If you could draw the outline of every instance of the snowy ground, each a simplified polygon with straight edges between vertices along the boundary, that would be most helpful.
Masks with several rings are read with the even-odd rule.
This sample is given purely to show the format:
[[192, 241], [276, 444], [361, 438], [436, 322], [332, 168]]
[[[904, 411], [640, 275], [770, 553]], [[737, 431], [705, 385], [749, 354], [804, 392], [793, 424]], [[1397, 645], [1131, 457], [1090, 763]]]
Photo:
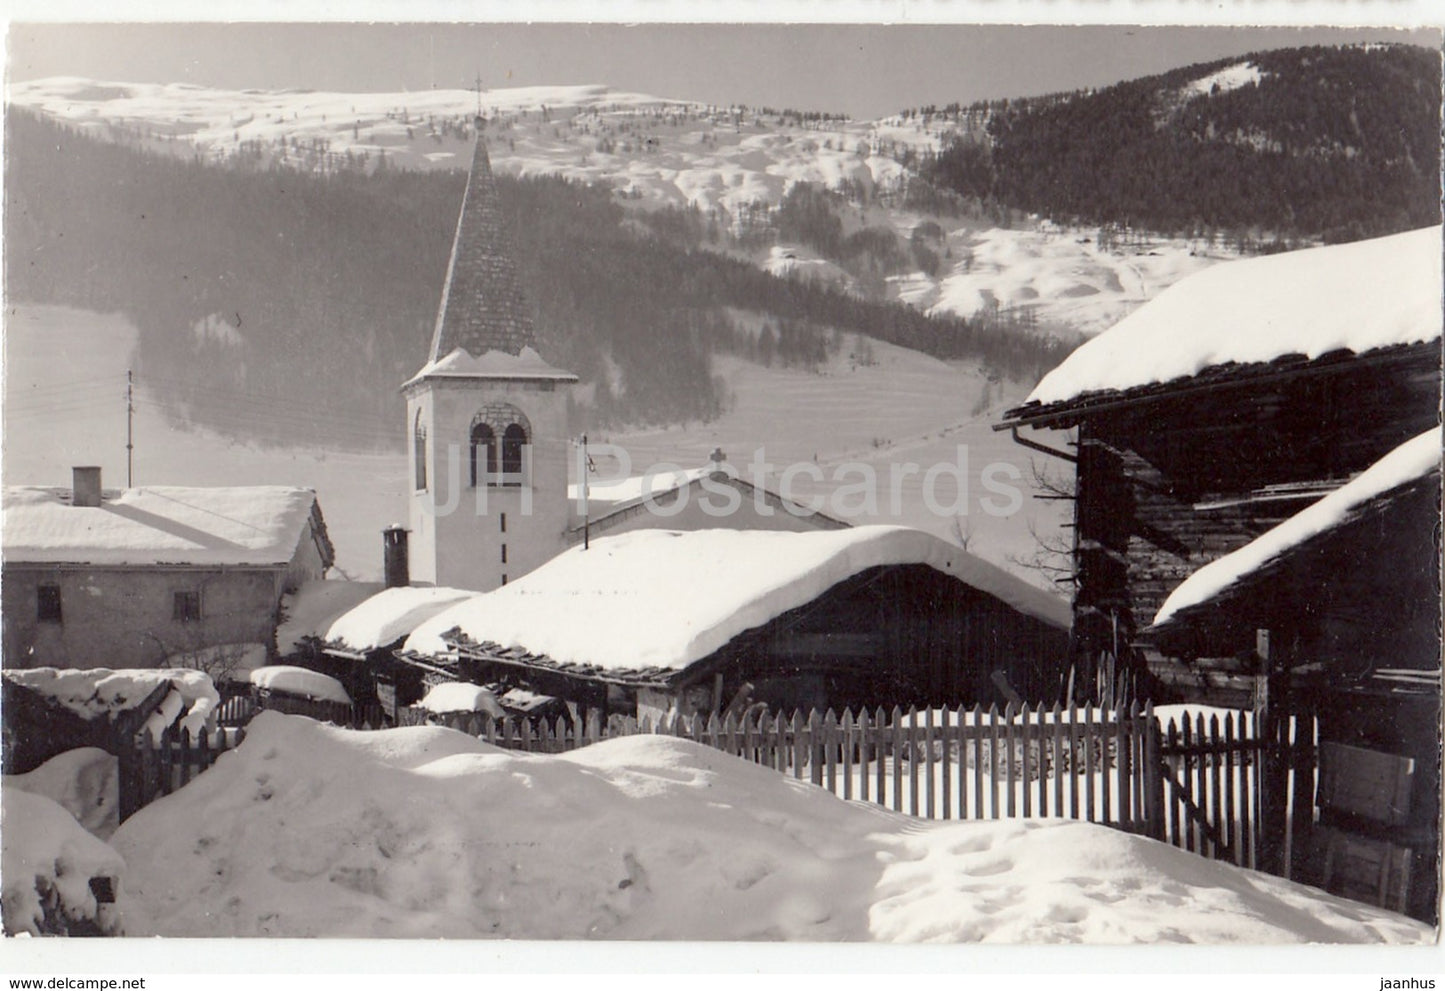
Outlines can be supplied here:
[[651, 736], [618, 739], [557, 757], [507, 753], [453, 731], [429, 727], [362, 733], [322, 726], [304, 718], [261, 713], [243, 744], [196, 781], [129, 819], [112, 839], [128, 866], [122, 906], [128, 934], [229, 935], [1028, 942], [1421, 942], [1433, 932], [1411, 920], [1105, 828], [1070, 822], [923, 823], [854, 803], [688, 741]]
[[[766, 487], [778, 491], [788, 466], [817, 464], [822, 482], [795, 472], [788, 491], [795, 499], [826, 499], [825, 510], [833, 512], [835, 492], [872, 474], [877, 483], [875, 504], [868, 506], [855, 499], [844, 500], [850, 523], [890, 523], [915, 527], [956, 543], [963, 536], [970, 552], [1014, 570], [1011, 560], [1030, 557], [1039, 547], [1033, 531], [1057, 534], [1069, 503], [1031, 499], [1033, 464], [1052, 460], [1025, 449], [991, 428], [1003, 409], [1021, 400], [1029, 387], [989, 380], [975, 363], [944, 362], [918, 352], [873, 340], [861, 362], [856, 340], [848, 334], [840, 353], [818, 373], [777, 367], [765, 368], [725, 355], [715, 359], [715, 370], [728, 382], [733, 406], [714, 421], [668, 428], [619, 431], [591, 438], [624, 449], [634, 473], [664, 462], [686, 467], [703, 465], [718, 446], [747, 481], [755, 481], [754, 462], [761, 459], [770, 467], [761, 473]], [[1023, 499], [1018, 512], [999, 518], [983, 510], [982, 471], [994, 464], [1007, 466], [1002, 479], [1016, 478]], [[965, 507], [966, 513], [934, 513], [923, 499], [925, 472], [934, 465], [961, 466], [970, 488], [962, 494], [950, 474], [942, 475], [934, 490], [939, 508]], [[598, 457], [599, 471], [615, 474], [620, 470], [614, 461]], [[1036, 572], [1021, 571], [1020, 576], [1042, 584], [1048, 580]], [[898, 469], [897, 500], [893, 499], [895, 465]], [[901, 470], [909, 464], [920, 466], [914, 474]]]

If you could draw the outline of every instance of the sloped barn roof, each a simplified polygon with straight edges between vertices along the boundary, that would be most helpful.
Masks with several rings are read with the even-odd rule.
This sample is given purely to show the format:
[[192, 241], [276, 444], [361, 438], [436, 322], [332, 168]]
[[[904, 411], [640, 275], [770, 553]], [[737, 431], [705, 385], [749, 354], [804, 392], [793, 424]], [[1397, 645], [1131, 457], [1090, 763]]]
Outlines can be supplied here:
[[1185, 278], [1099, 336], [1082, 345], [1040, 381], [1023, 405], [1005, 414], [1009, 420], [1030, 421], [1099, 401], [1149, 394], [1195, 378], [1222, 377], [1292, 359], [1311, 361], [1329, 355], [1367, 353], [1441, 338], [1442, 229], [1438, 226], [1371, 240], [1284, 253], [1220, 264]]
[[927, 565], [1004, 602], [1018, 612], [1066, 630], [1072, 617], [1067, 602], [930, 534], [903, 526], [867, 526], [840, 530], [807, 532], [716, 530], [692, 531], [642, 530], [597, 540], [588, 551], [576, 546], [518, 581], [454, 606], [417, 628], [402, 649], [431, 656], [445, 655], [459, 638], [544, 655], [554, 664], [582, 664], [606, 670], [678, 671], [718, 650], [735, 637], [815, 599], [830, 588], [873, 567], [894, 565]]

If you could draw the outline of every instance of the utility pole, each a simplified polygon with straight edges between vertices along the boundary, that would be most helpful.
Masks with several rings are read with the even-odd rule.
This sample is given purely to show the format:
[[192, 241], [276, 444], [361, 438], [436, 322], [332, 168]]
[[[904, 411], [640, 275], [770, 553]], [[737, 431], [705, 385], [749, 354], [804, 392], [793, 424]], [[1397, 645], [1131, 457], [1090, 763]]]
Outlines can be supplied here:
[[587, 452], [587, 437], [585, 433], [581, 437], [582, 456], [581, 489], [581, 504], [584, 526], [584, 551], [590, 548], [590, 523], [588, 501], [589, 489], [588, 476], [591, 470], [591, 462]]
[[133, 370], [127, 369], [127, 390], [126, 394], [127, 414], [127, 488], [133, 487], [133, 415], [134, 411], [133, 398]]

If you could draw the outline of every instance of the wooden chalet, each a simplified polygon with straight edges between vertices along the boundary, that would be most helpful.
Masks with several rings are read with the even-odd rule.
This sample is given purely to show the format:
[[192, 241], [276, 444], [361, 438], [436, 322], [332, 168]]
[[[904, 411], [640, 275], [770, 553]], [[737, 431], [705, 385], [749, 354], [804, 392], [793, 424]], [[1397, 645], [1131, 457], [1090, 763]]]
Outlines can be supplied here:
[[[1246, 706], [1255, 698], [1259, 661], [1248, 645], [1219, 641], [1169, 657], [1142, 634], [1173, 589], [1199, 568], [1246, 545], [1354, 477], [1405, 441], [1437, 425], [1441, 398], [1441, 230], [1437, 227], [1384, 238], [1221, 264], [1183, 280], [1071, 355], [998, 425], [1029, 448], [1041, 448], [1075, 465], [1075, 660], [1087, 663], [1110, 654], [1153, 676], [1149, 691], [1157, 701], [1177, 699]], [[1252, 637], [1254, 617], [1241, 610], [1231, 622]]]
[[809, 533], [713, 530], [687, 532], [644, 530], [594, 541], [589, 550], [575, 547], [525, 578], [445, 611], [411, 634], [399, 657], [464, 680], [513, 686], [568, 700], [578, 708], [640, 716], [727, 711], [761, 703], [776, 711], [850, 706], [937, 705], [1055, 697], [1067, 645], [1068, 607], [1063, 601], [926, 533], [901, 527], [862, 527]]
[[1407, 442], [1350, 482], [1240, 549], [1207, 565], [1178, 587], [1142, 636], [1168, 657], [1257, 656], [1266, 667], [1266, 701], [1283, 699], [1290, 709], [1318, 713], [1319, 765], [1317, 879], [1330, 890], [1404, 911], [1433, 923], [1437, 920], [1440, 790], [1441, 652], [1440, 523], [1441, 433], [1436, 427]]

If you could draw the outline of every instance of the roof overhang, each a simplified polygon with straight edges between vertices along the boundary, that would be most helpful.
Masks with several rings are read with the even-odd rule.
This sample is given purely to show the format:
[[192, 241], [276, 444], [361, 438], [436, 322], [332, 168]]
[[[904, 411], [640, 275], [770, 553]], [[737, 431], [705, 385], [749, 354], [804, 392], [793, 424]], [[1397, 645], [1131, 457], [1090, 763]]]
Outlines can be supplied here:
[[1337, 350], [1312, 359], [1302, 354], [1287, 355], [1270, 362], [1215, 365], [1191, 376], [1124, 390], [1109, 390], [1087, 393], [1064, 401], [1046, 404], [1035, 401], [1005, 411], [1002, 420], [992, 426], [995, 431], [1010, 430], [1025, 426], [1037, 429], [1067, 429], [1095, 416], [1237, 389], [1250, 388], [1320, 375], [1344, 374], [1354, 371], [1407, 363], [1427, 356], [1438, 362], [1441, 352], [1441, 339], [1436, 339], [1375, 349], [1361, 354], [1347, 350]]

